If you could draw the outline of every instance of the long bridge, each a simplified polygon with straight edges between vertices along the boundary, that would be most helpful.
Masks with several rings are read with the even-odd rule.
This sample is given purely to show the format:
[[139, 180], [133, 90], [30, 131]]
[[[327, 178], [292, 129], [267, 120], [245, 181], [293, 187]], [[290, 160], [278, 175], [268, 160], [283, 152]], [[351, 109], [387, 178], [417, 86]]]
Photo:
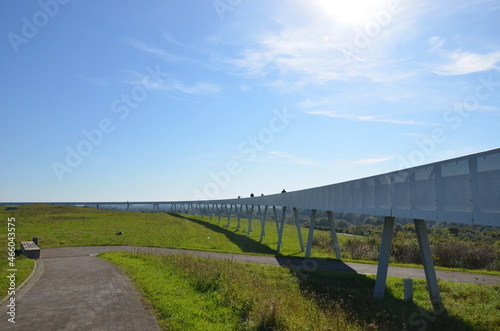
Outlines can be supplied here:
[[[440, 303], [441, 299], [427, 232], [426, 220], [493, 226], [500, 226], [500, 148], [492, 150], [355, 180], [291, 192], [262, 196], [229, 199], [211, 200], [118, 202], [48, 202], [48, 204], [60, 205], [108, 207], [116, 205], [126, 206], [128, 211], [132, 205], [152, 206], [152, 211], [160, 211], [160, 206], [164, 206], [168, 210], [179, 212], [194, 210], [200, 211], [203, 217], [217, 215], [220, 221], [223, 214], [227, 215], [228, 226], [233, 213], [238, 218], [238, 227], [243, 210], [248, 211], [248, 232], [252, 231], [252, 219], [255, 212], [263, 226], [268, 214], [274, 213], [278, 235], [277, 251], [280, 251], [285, 219], [288, 211], [292, 209], [297, 229], [298, 239], [302, 252], [304, 247], [298, 216], [298, 209], [311, 210], [311, 220], [305, 250], [306, 257], [310, 257], [316, 216], [318, 211], [326, 211], [328, 217], [337, 259], [341, 258], [332, 212], [344, 212], [370, 215], [384, 217], [384, 222], [374, 294], [375, 299], [382, 299], [384, 295], [394, 227], [395, 217], [413, 219], [415, 226], [430, 297], [433, 303]], [[29, 203], [21, 203], [9, 202], [0, 205], [20, 205]], [[261, 226], [261, 240], [265, 235], [265, 227]]]

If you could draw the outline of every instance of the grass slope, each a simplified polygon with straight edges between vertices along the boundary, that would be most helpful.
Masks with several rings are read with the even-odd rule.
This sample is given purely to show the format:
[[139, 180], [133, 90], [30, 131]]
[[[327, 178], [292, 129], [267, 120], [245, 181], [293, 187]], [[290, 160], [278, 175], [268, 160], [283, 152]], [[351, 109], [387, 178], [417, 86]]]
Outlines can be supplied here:
[[[277, 241], [276, 225], [270, 221], [266, 223], [266, 235], [260, 244], [260, 222], [253, 220], [253, 231], [247, 236], [248, 220], [241, 219], [242, 228], [237, 231], [235, 218], [226, 228], [227, 219], [222, 219], [219, 225], [217, 218], [201, 220], [160, 213], [132, 213], [84, 208], [41, 205], [26, 205], [13, 210], [0, 209], [2, 227], [6, 230], [8, 217], [16, 217], [16, 242], [31, 240], [33, 236], [40, 237], [40, 248], [49, 247], [95, 245], [127, 245], [180, 248], [235, 253], [274, 255]], [[382, 302], [372, 301], [374, 277], [348, 274], [299, 271], [295, 272], [295, 279], [286, 279], [299, 285], [301, 294], [308, 300], [314, 298], [321, 307], [327, 299], [326, 307], [338, 312], [338, 307], [342, 307], [341, 313], [348, 317], [333, 321], [345, 327], [356, 325], [400, 328], [406, 323], [410, 329], [423, 329], [441, 323], [447, 323], [457, 330], [468, 329], [500, 329], [499, 286], [480, 286], [439, 282], [447, 311], [433, 311], [429, 304], [428, 294], [423, 280], [415, 280], [415, 302], [409, 305], [396, 298], [402, 298], [402, 281], [393, 279], [388, 281], [389, 299]], [[295, 226], [285, 225], [282, 248], [278, 255], [303, 256], [297, 240], [297, 230]], [[222, 324], [241, 323], [241, 310], [237, 310], [237, 317], [231, 317], [225, 304], [215, 309], [211, 300], [218, 295], [204, 291], [211, 296], [206, 310], [228, 317]], [[7, 293], [7, 262], [6, 248], [0, 251], [0, 293]], [[253, 266], [252, 272], [257, 279], [245, 278], [253, 290], [261, 286], [259, 278], [272, 279], [271, 274], [281, 275], [278, 267], [262, 275], [254, 270], [267, 267]], [[18, 256], [15, 263], [18, 268], [17, 281], [18, 286], [31, 270], [33, 261]], [[322, 251], [313, 249], [313, 257], [333, 257], [330, 250]], [[7, 248], [7, 230], [0, 234], [0, 246]], [[315, 240], [324, 240], [328, 232], [315, 231]], [[249, 325], [260, 325], [261, 317], [254, 317]], [[236, 281], [239, 276], [231, 273], [227, 278]], [[157, 279], [166, 270], [160, 271], [150, 279]], [[126, 265], [130, 257], [121, 256]], [[307, 231], [302, 230], [305, 242], [307, 237]], [[125, 235], [117, 236], [117, 231], [123, 231]], [[344, 237], [339, 236], [342, 245]], [[272, 299], [258, 299], [265, 302]], [[193, 295], [198, 295], [196, 287]], [[319, 294], [304, 295], [310, 292]], [[384, 320], [391, 321], [388, 325]]]
[[330, 272], [311, 272], [281, 267], [245, 264], [240, 262], [202, 259], [184, 255], [160, 255], [117, 252], [100, 254], [102, 258], [114, 263], [127, 273], [153, 308], [163, 330], [495, 330], [500, 328], [500, 286], [481, 286], [448, 282], [440, 282], [445, 309], [441, 306], [431, 307], [424, 279], [414, 281], [414, 302], [405, 302], [400, 299], [403, 295], [402, 279], [389, 277], [386, 300], [376, 302], [372, 297], [375, 278], [371, 276]]
[[207, 260], [184, 255], [171, 256], [127, 253], [103, 253], [101, 257], [116, 264], [125, 271], [144, 295], [149, 304], [152, 305], [161, 326], [165, 330], [326, 330], [337, 324], [337, 329], [347, 330], [355, 329], [340, 310], [335, 312], [320, 308], [314, 297], [304, 293], [293, 273], [285, 268], [238, 263], [226, 260]]
[[[232, 219], [232, 226], [228, 228], [218, 225], [215, 217], [211, 224], [206, 216], [205, 221], [160, 213], [132, 213], [75, 207], [39, 205], [20, 206], [17, 210], [0, 209], [0, 216], [6, 227], [7, 217], [16, 217], [17, 223], [16, 238], [18, 242], [30, 240], [35, 236], [39, 237], [41, 247], [85, 246], [90, 245], [127, 245], [178, 248], [235, 253], [244, 253], [274, 255], [277, 241], [275, 223], [266, 222], [266, 229], [267, 235], [262, 243], [258, 242], [260, 238], [260, 222], [252, 221], [253, 230], [248, 237], [246, 233], [247, 219], [241, 219], [242, 226], [241, 230], [236, 230], [236, 220]], [[281, 255], [301, 255], [295, 226], [285, 226]], [[122, 236], [115, 235], [120, 231], [124, 232]], [[6, 236], [6, 232], [1, 234], [2, 238]]]

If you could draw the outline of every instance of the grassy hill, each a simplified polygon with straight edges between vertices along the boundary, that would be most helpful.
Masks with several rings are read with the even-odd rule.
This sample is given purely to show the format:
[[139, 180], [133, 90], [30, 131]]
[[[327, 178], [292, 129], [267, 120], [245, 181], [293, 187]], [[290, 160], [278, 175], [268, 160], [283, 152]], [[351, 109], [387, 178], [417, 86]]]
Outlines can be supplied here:
[[[223, 226], [227, 223], [227, 218], [222, 219], [221, 224], [217, 224], [218, 220], [214, 217], [210, 224], [208, 217], [203, 220], [161, 213], [132, 213], [65, 206], [35, 205], [18, 206], [17, 210], [0, 210], [3, 223], [10, 217], [15, 217], [17, 221], [16, 238], [18, 242], [30, 240], [35, 236], [39, 238], [39, 246], [44, 247], [52, 247], [98, 245], [127, 245], [178, 248], [235, 253], [274, 255], [277, 242], [276, 224], [271, 222], [266, 222], [266, 235], [263, 241], [259, 244], [261, 225], [257, 220], [253, 220], [252, 225], [253, 231], [247, 236], [248, 220], [241, 219], [242, 226], [240, 230], [236, 229], [237, 220], [233, 218], [230, 227]], [[296, 226], [285, 225], [281, 255], [303, 255], [300, 251]], [[121, 231], [125, 235], [115, 235]], [[318, 232], [319, 237], [323, 234]]]
[[[488, 330], [500, 328], [500, 286], [481, 286], [448, 282], [439, 282], [446, 310], [431, 308], [424, 280], [414, 280], [414, 302], [402, 302], [402, 279], [388, 277], [388, 299], [376, 302], [372, 299], [374, 276], [314, 271], [304, 275], [303, 271], [277, 267], [250, 265], [233, 262], [224, 262], [184, 257], [163, 257], [150, 254], [108, 253], [102, 257], [120, 266], [131, 278], [153, 308], [165, 329], [173, 330], [192, 329], [233, 330], [237, 324], [243, 329], [317, 329], [375, 329], [439, 330], [444, 328]], [[21, 241], [28, 241], [35, 236], [39, 237], [41, 248], [51, 247], [97, 245], [128, 245], [179, 248], [245, 254], [303, 256], [298, 243], [296, 226], [285, 225], [282, 248], [279, 253], [275, 252], [277, 237], [275, 222], [267, 222], [265, 239], [260, 243], [260, 222], [253, 220], [253, 232], [247, 235], [247, 219], [242, 219], [242, 228], [237, 231], [235, 218], [227, 228], [227, 219], [223, 218], [219, 225], [217, 217], [211, 220], [160, 213], [132, 213], [85, 208], [42, 205], [26, 205], [13, 210], [0, 209], [2, 228], [7, 229], [7, 219], [15, 216], [17, 248]], [[30, 259], [16, 257], [17, 285], [28, 275], [33, 265]], [[1, 250], [0, 258], [1, 293], [7, 293], [7, 250]], [[187, 305], [185, 310], [176, 308], [170, 292], [174, 288], [182, 288], [183, 296], [177, 305]], [[329, 236], [329, 232], [315, 231], [314, 241], [323, 247]], [[314, 247], [312, 257], [333, 257], [333, 251]], [[7, 230], [0, 234], [0, 245], [7, 248]], [[339, 236], [342, 247], [350, 238]], [[191, 321], [195, 324], [181, 324], [182, 320]], [[308, 229], [302, 229], [305, 242]], [[120, 230], [124, 235], [116, 235]]]

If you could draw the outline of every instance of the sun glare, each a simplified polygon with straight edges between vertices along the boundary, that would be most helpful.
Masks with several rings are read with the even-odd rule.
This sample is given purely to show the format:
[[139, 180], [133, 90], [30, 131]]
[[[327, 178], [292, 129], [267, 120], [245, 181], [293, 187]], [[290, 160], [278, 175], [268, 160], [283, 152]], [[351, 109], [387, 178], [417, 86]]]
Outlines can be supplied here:
[[341, 23], [355, 25], [362, 24], [370, 20], [373, 12], [376, 12], [384, 8], [390, 0], [318, 0], [320, 5], [321, 9]]

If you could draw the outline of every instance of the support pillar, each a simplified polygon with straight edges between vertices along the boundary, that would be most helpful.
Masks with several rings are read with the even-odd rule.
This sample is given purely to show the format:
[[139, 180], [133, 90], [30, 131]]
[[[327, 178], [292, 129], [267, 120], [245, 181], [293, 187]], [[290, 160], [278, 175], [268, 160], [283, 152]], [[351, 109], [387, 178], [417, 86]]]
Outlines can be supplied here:
[[204, 220], [204, 216], [205, 218], [207, 204], [203, 204], [203, 206], [201, 210], [201, 218], [203, 222]]
[[226, 204], [226, 210], [228, 214], [228, 221], [226, 226], [228, 227], [230, 226], [230, 222], [232, 209], [232, 205], [231, 203], [228, 211], [227, 206]]
[[279, 228], [278, 235], [278, 240], [276, 252], [281, 250], [282, 239], [284, 228], [285, 219], [286, 215], [286, 211], [287, 207], [283, 205], [282, 210], [282, 214]]
[[239, 211], [237, 213], [237, 229], [240, 229], [241, 225], [241, 216], [243, 205], [240, 205]]
[[385, 295], [385, 288], [389, 262], [391, 245], [392, 245], [392, 238], [394, 226], [394, 217], [385, 217], [382, 238], [381, 246], [379, 256], [379, 260], [375, 285], [374, 294], [374, 299], [383, 299]]
[[340, 251], [339, 244], [336, 231], [334, 222], [333, 215], [332, 211], [327, 211], [327, 213], [331, 231], [333, 244], [336, 256], [336, 258], [340, 260], [341, 259], [341, 255]]
[[214, 205], [213, 203], [210, 210], [209, 208], [209, 221], [212, 222], [212, 218], [214, 214], [213, 213], [214, 209]]
[[280, 231], [279, 220], [277, 212], [276, 206], [273, 206], [273, 211], [275, 219], [276, 226], [277, 230], [278, 235]]
[[218, 223], [220, 226], [222, 214], [222, 205], [220, 205], [220, 209], [218, 205], [216, 205], [216, 206], [218, 213]]
[[304, 247], [302, 235], [299, 219], [298, 214], [298, 210], [297, 208], [293, 208], [294, 217], [296, 225], [298, 236], [301, 252], [304, 252]]
[[252, 221], [253, 217], [254, 205], [251, 206], [250, 214], [248, 218], [248, 226], [247, 235], [251, 235], [250, 234], [252, 231]]
[[264, 212], [262, 216], [261, 212], [260, 207], [259, 205], [259, 212], [261, 219], [261, 231], [260, 242], [262, 242], [265, 235], [266, 235], [265, 232], [266, 219], [267, 217], [268, 206], [265, 206], [264, 208]]
[[430, 244], [428, 238], [426, 224], [424, 220], [415, 219], [414, 221], [422, 259], [423, 264], [428, 288], [430, 296], [431, 302], [435, 304], [441, 303], [441, 298], [436, 275], [433, 262], [432, 254], [430, 248]]
[[305, 256], [307, 258], [309, 258], [311, 253], [313, 237], [314, 230], [316, 218], [317, 210], [313, 209], [312, 211], [309, 229], [308, 239], [307, 244]]

